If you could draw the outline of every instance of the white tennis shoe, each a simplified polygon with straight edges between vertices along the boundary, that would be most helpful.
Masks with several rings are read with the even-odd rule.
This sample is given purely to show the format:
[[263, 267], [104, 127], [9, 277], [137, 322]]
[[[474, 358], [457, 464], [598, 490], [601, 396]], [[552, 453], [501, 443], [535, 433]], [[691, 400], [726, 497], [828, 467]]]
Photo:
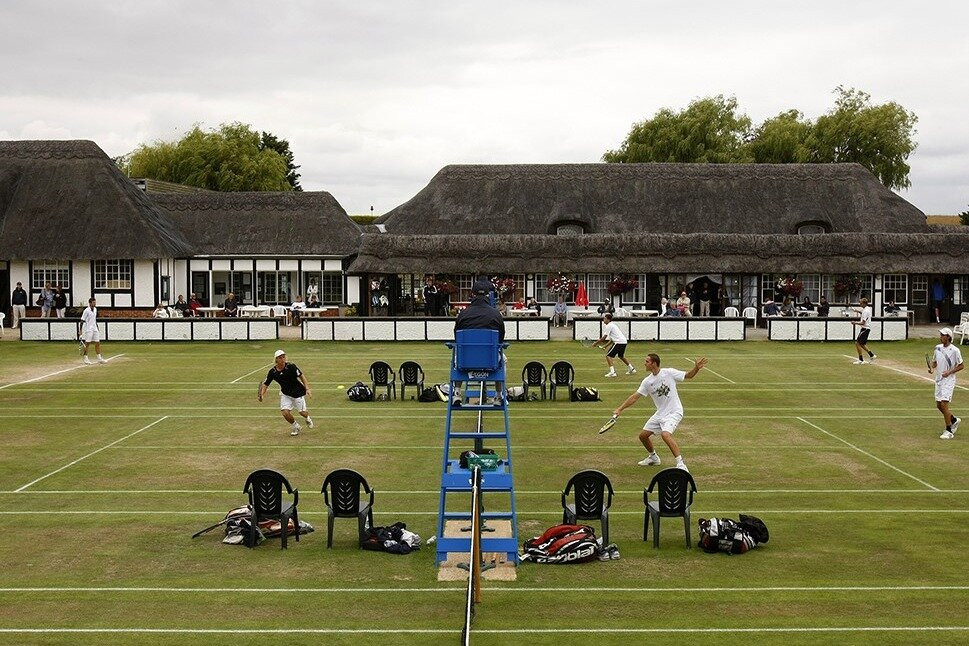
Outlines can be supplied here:
[[959, 425], [961, 421], [961, 418], [953, 417], [953, 420], [951, 424], [951, 431], [953, 434], [956, 432]]
[[299, 424], [295, 423], [290, 434], [291, 436], [295, 436], [299, 435], [301, 428]]
[[604, 376], [608, 378], [614, 378], [618, 376], [616, 372], [613, 370], [608, 372], [604, 375]]
[[643, 466], [650, 466], [657, 465], [661, 464], [661, 460], [658, 455], [652, 454], [646, 457], [648, 458], [638, 462], [638, 465]]
[[939, 439], [949, 440], [954, 439], [954, 433], [950, 431], [944, 431], [939, 437], [941, 438]]
[[307, 427], [310, 428], [314, 428], [314, 423], [311, 417], [307, 417], [306, 419]]
[[853, 364], [858, 365], [864, 364], [865, 363], [863, 360], [859, 359], [853, 362]]
[[679, 469], [681, 469], [689, 473], [689, 470], [687, 466], [684, 461], [680, 460], [676, 463], [675, 467]]
[[84, 363], [89, 365], [94, 363], [90, 360], [90, 358], [86, 356], [84, 358]]
[[635, 374], [637, 371], [635, 367], [631, 366], [629, 366], [626, 372], [627, 376], [629, 374]]

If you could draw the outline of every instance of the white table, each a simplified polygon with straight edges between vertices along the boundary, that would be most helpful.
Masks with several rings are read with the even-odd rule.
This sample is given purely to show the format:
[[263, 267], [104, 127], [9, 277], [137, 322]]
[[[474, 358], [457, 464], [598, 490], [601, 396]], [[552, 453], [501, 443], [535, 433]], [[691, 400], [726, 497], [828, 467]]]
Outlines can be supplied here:
[[315, 318], [325, 316], [324, 312], [338, 310], [338, 306], [325, 306], [323, 307], [309, 307], [299, 310], [302, 317]]
[[538, 310], [534, 309], [507, 309], [506, 314], [510, 317], [523, 317], [538, 316]]
[[633, 317], [655, 317], [659, 315], [659, 311], [650, 309], [630, 309], [629, 314]]
[[585, 311], [580, 310], [576, 311], [570, 311], [572, 318], [577, 319], [598, 319], [602, 317], [602, 315], [594, 310]]
[[796, 310], [796, 317], [817, 317], [818, 315], [817, 310]]
[[197, 311], [201, 312], [204, 317], [209, 318], [213, 318], [217, 317], [219, 313], [224, 311], [224, 308], [220, 307], [198, 307]]
[[267, 306], [254, 306], [249, 305], [240, 307], [240, 317], [270, 317], [271, 307]]

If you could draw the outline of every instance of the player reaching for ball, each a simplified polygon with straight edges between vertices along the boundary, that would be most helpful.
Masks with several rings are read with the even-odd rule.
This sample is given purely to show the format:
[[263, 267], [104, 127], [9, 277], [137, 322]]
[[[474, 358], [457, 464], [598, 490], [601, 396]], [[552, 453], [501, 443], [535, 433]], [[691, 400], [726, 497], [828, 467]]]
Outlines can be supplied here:
[[655, 451], [652, 436], [657, 432], [670, 449], [676, 461], [675, 467], [689, 471], [683, 459], [678, 444], [672, 436], [684, 415], [683, 407], [678, 396], [676, 382], [693, 378], [706, 364], [706, 358], [700, 357], [694, 363], [694, 367], [688, 372], [670, 368], [660, 369], [661, 359], [656, 353], [650, 353], [645, 358], [645, 366], [650, 375], [643, 379], [638, 389], [627, 398], [613, 413], [617, 418], [626, 408], [632, 407], [642, 396], [651, 396], [656, 407], [656, 412], [647, 420], [639, 437], [649, 454], [646, 458], [637, 463], [641, 466], [659, 465], [661, 461]]
[[291, 435], [295, 436], [299, 434], [301, 427], [292, 414], [294, 407], [301, 416], [305, 418], [308, 427], [313, 429], [314, 423], [308, 412], [305, 397], [312, 394], [304, 375], [296, 365], [286, 362], [286, 353], [282, 350], [276, 350], [274, 357], [274, 366], [270, 369], [264, 382], [260, 384], [257, 398], [261, 403], [272, 381], [277, 381], [280, 385], [281, 390], [280, 399], [280, 410], [285, 420], [291, 424]]

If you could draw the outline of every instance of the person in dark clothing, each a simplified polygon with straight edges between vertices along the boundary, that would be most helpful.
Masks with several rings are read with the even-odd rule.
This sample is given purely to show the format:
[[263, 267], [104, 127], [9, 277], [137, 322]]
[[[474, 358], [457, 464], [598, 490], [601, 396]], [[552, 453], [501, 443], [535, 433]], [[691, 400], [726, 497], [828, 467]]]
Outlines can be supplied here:
[[825, 296], [821, 296], [817, 307], [818, 317], [825, 317], [829, 316], [830, 306]]
[[286, 362], [286, 353], [282, 350], [277, 350], [274, 355], [274, 365], [269, 371], [264, 382], [260, 384], [257, 397], [258, 401], [262, 402], [270, 384], [274, 381], [278, 382], [281, 388], [280, 401], [280, 410], [283, 417], [291, 426], [291, 436], [297, 436], [302, 428], [291, 412], [295, 409], [305, 420], [308, 427], [313, 429], [314, 423], [308, 412], [305, 397], [312, 394], [305, 377], [299, 368], [294, 364]]
[[458, 314], [455, 324], [455, 332], [462, 329], [495, 329], [498, 333], [499, 342], [503, 342], [505, 333], [504, 320], [496, 308], [491, 305], [490, 295], [493, 289], [493, 285], [485, 279], [480, 279], [472, 286], [472, 299], [468, 307], [463, 310]]
[[183, 317], [187, 317], [192, 316], [192, 311], [189, 305], [185, 300], [183, 295], [179, 295], [176, 303], [172, 307], [176, 310], [180, 312]]
[[21, 282], [17, 282], [16, 287], [13, 291], [11, 298], [11, 302], [13, 314], [13, 328], [18, 328], [20, 319], [26, 318], [26, 308], [28, 301], [27, 291], [23, 289]]
[[67, 296], [62, 287], [58, 285], [55, 289], [55, 294], [53, 304], [57, 318], [65, 318], [67, 303]]
[[435, 316], [439, 315], [439, 310], [440, 306], [439, 299], [439, 293], [437, 287], [433, 278], [427, 277], [423, 290], [423, 294], [425, 305], [425, 316]]

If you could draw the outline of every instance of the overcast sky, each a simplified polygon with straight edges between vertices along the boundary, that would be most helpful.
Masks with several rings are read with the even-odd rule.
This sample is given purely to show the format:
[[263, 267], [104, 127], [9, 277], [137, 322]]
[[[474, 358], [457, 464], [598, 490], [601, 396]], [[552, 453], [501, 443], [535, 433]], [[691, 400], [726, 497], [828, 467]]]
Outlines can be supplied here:
[[442, 166], [453, 163], [537, 163], [594, 162], [624, 139], [631, 125], [665, 107], [681, 109], [696, 97], [732, 94], [755, 123], [793, 107], [813, 119], [832, 107], [834, 87], [844, 85], [868, 91], [875, 102], [896, 101], [919, 116], [916, 151], [910, 158], [912, 188], [901, 194], [928, 214], [955, 214], [969, 207], [969, 3], [963, 2], [690, 2], [484, 2], [290, 2], [70, 1], [3, 0], [0, 4], [0, 139], [93, 139], [112, 157], [131, 151], [143, 142], [178, 138], [196, 122], [207, 128], [237, 120], [290, 141], [306, 190], [328, 190], [350, 213], [385, 212], [415, 195]]

